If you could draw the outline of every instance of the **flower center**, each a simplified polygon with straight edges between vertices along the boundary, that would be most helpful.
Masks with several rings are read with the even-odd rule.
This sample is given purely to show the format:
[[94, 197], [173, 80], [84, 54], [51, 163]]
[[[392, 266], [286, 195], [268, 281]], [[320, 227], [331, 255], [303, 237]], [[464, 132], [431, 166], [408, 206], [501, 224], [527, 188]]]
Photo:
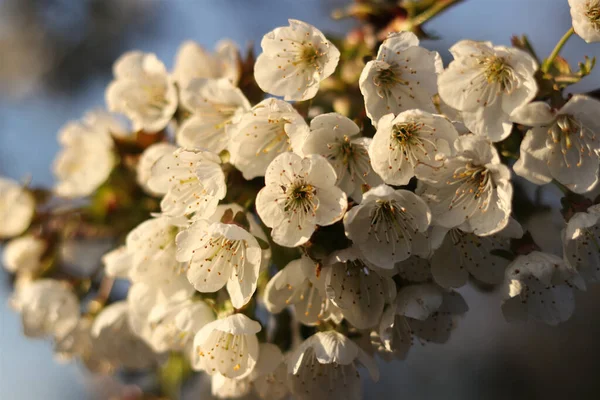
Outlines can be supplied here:
[[284, 210], [287, 212], [291, 212], [295, 213], [300, 212], [303, 216], [309, 213], [314, 214], [318, 205], [316, 195], [316, 188], [313, 186], [302, 181], [301, 181], [294, 184], [286, 189], [286, 199], [284, 205]]
[[131, 107], [139, 108], [145, 113], [152, 115], [160, 114], [162, 111], [168, 104], [166, 97], [167, 88], [163, 82], [155, 80], [143, 86], [139, 98], [133, 91], [125, 101], [130, 104]]
[[587, 8], [585, 14], [593, 26], [595, 30], [600, 30], [600, 1], [595, 1], [593, 0], [588, 2], [586, 5]]
[[300, 61], [307, 66], [319, 67], [317, 62], [321, 54], [319, 54], [318, 50], [314, 47], [312, 43], [305, 43], [302, 47], [300, 54]]
[[407, 81], [402, 79], [402, 74], [400, 69], [395, 63], [391, 63], [388, 68], [381, 68], [375, 76], [373, 76], [373, 82], [375, 86], [379, 88], [378, 92], [383, 98], [383, 92], [389, 92], [390, 88], [391, 88], [399, 84], [402, 85], [408, 85]]
[[596, 134], [588, 128], [584, 126], [576, 119], [570, 115], [559, 115], [553, 125], [549, 128], [548, 133], [551, 136], [553, 143], [558, 144], [563, 155], [566, 166], [571, 168], [571, 163], [568, 157], [566, 156], [570, 149], [575, 148], [577, 151], [579, 159], [576, 165], [581, 166], [584, 156], [590, 157], [594, 155], [596, 146], [594, 145], [597, 140]]
[[497, 85], [499, 86], [499, 91], [509, 94], [514, 90], [515, 74], [513, 69], [507, 62], [505, 58], [497, 56], [486, 56], [479, 59], [479, 64], [483, 66], [485, 78], [488, 84]]
[[412, 122], [407, 123], [395, 124], [392, 128], [392, 139], [402, 144], [406, 144], [410, 142], [417, 137], [419, 131], [423, 124], [419, 124]]
[[489, 170], [482, 166], [479, 166], [469, 163], [463, 167], [458, 168], [454, 173], [452, 177], [454, 181], [446, 181], [450, 185], [459, 185], [449, 206], [449, 210], [461, 205], [464, 211], [470, 208], [470, 203], [474, 201], [477, 206], [480, 210], [486, 210], [489, 202], [488, 196], [494, 188], [494, 183]]
[[434, 131], [428, 126], [422, 123], [410, 122], [397, 124], [392, 127], [390, 150], [394, 156], [394, 161], [398, 161], [398, 158], [403, 158], [414, 166], [419, 163], [425, 163], [431, 151], [437, 152], [437, 143], [427, 137], [433, 135]]
[[337, 164], [339, 168], [338, 173], [338, 182], [342, 181], [346, 173], [350, 174], [350, 178], [353, 182], [357, 176], [361, 181], [366, 182], [363, 178], [367, 175], [370, 169], [370, 162], [367, 149], [363, 146], [353, 144], [348, 136], [344, 136], [342, 141], [336, 141], [333, 143], [328, 143], [327, 145], [329, 152], [325, 155], [327, 159], [331, 161], [334, 166]]

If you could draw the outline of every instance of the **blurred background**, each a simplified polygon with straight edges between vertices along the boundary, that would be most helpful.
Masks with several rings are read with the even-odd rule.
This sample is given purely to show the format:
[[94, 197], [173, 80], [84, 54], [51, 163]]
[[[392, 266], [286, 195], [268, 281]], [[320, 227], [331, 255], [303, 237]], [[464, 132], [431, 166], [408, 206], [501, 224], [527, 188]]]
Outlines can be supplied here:
[[[170, 67], [179, 44], [186, 39], [192, 39], [211, 49], [220, 38], [231, 38], [243, 48], [249, 42], [259, 43], [263, 34], [293, 18], [311, 23], [326, 33], [344, 34], [352, 25], [351, 21], [333, 21], [329, 16], [331, 11], [348, 3], [344, 0], [0, 0], [0, 175], [18, 179], [31, 178], [34, 185], [52, 185], [50, 166], [58, 147], [55, 134], [66, 121], [80, 118], [87, 109], [104, 106], [104, 89], [110, 80], [112, 63], [124, 51], [136, 49], [154, 53]], [[557, 398], [600, 399], [600, 288], [590, 288], [587, 293], [578, 293], [576, 313], [568, 322], [556, 328], [530, 324], [506, 324], [501, 313], [499, 292], [484, 293], [473, 287], [460, 289], [471, 309], [461, 321], [446, 345], [415, 345], [406, 360], [380, 364], [382, 376], [378, 384], [365, 381], [365, 398], [448, 399], [550, 399]], [[440, 52], [446, 63], [450, 58], [447, 49], [460, 39], [490, 40], [497, 44], [509, 44], [512, 34], [527, 34], [541, 58], [547, 56], [571, 23], [567, 0], [466, 0], [425, 25], [428, 31], [441, 39], [423, 42], [424, 46]], [[95, 379], [75, 365], [60, 365], [53, 360], [50, 342], [28, 340], [21, 335], [20, 320], [6, 305], [10, 290], [6, 274], [0, 274], [0, 400], [35, 400], [106, 399], [115, 385], [109, 381]], [[553, 224], [558, 232], [562, 221], [558, 212], [542, 212], [532, 219], [529, 227], [544, 250], [560, 254], [560, 237], [547, 234]], [[572, 65], [586, 56], [600, 56], [600, 44], [587, 45], [577, 37], [573, 37], [562, 54]], [[571, 90], [578, 93], [600, 88], [600, 68]], [[557, 209], [558, 194], [547, 188], [545, 198]]]

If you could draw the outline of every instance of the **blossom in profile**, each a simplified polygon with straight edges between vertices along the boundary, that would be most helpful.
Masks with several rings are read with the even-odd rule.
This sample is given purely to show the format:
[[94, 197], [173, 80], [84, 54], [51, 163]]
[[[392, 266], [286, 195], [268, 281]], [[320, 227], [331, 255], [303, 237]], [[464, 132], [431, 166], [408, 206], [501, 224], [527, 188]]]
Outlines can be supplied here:
[[302, 400], [327, 400], [333, 396], [346, 399], [359, 400], [361, 396], [361, 380], [357, 369], [359, 365], [366, 368], [373, 381], [379, 380], [379, 373], [376, 363], [369, 355], [350, 339], [342, 334], [335, 331], [326, 331], [318, 332], [307, 339], [290, 355], [287, 362], [288, 368], [290, 389], [295, 398]]
[[257, 58], [254, 70], [254, 75], [257, 83], [262, 90], [275, 96], [283, 96], [285, 100], [303, 101], [313, 98], [318, 91], [320, 82], [331, 75], [339, 62], [340, 52], [318, 29], [313, 26], [301, 21], [290, 19], [288, 27], [278, 27], [264, 36], [261, 42], [263, 53]]
[[225, 197], [226, 189], [225, 177], [220, 164], [220, 158], [213, 153], [206, 151], [180, 148], [173, 153], [163, 156], [153, 165], [148, 183], [149, 188], [157, 193], [165, 194], [161, 202], [161, 210], [163, 215], [178, 220], [182, 223], [187, 220], [196, 220], [209, 217], [215, 212], [219, 201]]
[[191, 81], [188, 86], [181, 90], [181, 105], [192, 114], [184, 121], [177, 133], [177, 142], [181, 147], [205, 149], [217, 154], [228, 147], [232, 124], [238, 121], [240, 117], [252, 107], [240, 89], [232, 85], [228, 79], [196, 79]]
[[575, 33], [588, 43], [596, 42], [600, 41], [600, 0], [568, 0], [570, 8], [570, 12], [572, 17], [572, 23]]
[[595, 283], [600, 281], [600, 205], [593, 205], [584, 212], [575, 213], [569, 220], [565, 228], [562, 233], [563, 245], [563, 253], [566, 262], [579, 273], [586, 282]]
[[194, 347], [192, 365], [194, 369], [204, 371], [210, 375], [220, 374], [227, 378], [241, 379], [249, 375], [256, 365], [259, 354], [259, 344], [256, 335], [261, 329], [260, 324], [242, 314], [234, 314], [225, 318], [216, 320], [205, 325], [199, 330], [194, 339]]
[[62, 149], [55, 159], [53, 167], [54, 173], [58, 181], [55, 187], [55, 192], [61, 197], [83, 197], [91, 195], [101, 185], [107, 180], [114, 167], [116, 159], [112, 134], [127, 131], [125, 127], [116, 116], [104, 111], [98, 110], [86, 114], [81, 121], [74, 121], [65, 125], [58, 134]]
[[413, 32], [396, 32], [390, 34], [383, 42], [378, 51], [377, 58], [367, 63], [362, 71], [359, 82], [361, 92], [364, 97], [366, 113], [376, 127], [380, 118], [389, 113], [398, 114], [409, 109], [419, 109], [428, 112], [436, 112], [432, 98], [438, 91], [437, 84], [437, 76], [443, 69], [442, 60], [438, 53], [419, 46], [419, 40]]
[[14, 273], [20, 273], [27, 272], [35, 274], [43, 268], [42, 258], [47, 248], [47, 244], [44, 240], [33, 235], [28, 234], [14, 239], [7, 242], [3, 250], [2, 259], [2, 264], [7, 271]]
[[429, 244], [426, 233], [431, 221], [431, 213], [425, 202], [418, 196], [407, 190], [394, 190], [391, 186], [381, 185], [370, 190], [364, 194], [361, 203], [348, 211], [344, 218], [344, 224], [346, 235], [360, 251], [366, 260], [380, 268], [393, 269], [396, 262], [403, 261], [413, 254], [424, 255], [429, 254]]
[[440, 75], [438, 81], [440, 98], [449, 106], [461, 112], [464, 123], [471, 132], [484, 136], [494, 142], [503, 140], [510, 134], [512, 127], [510, 116], [514, 110], [530, 102], [537, 94], [537, 85], [534, 75], [538, 67], [537, 62], [527, 53], [519, 49], [502, 46], [494, 46], [489, 42], [477, 42], [469, 40], [463, 40], [451, 47], [450, 51], [454, 57], [454, 61]]
[[236, 44], [229, 40], [223, 40], [217, 43], [215, 50], [212, 54], [194, 41], [189, 40], [182, 43], [178, 50], [175, 60], [172, 75], [173, 80], [178, 84], [180, 89], [186, 89], [192, 80], [202, 78], [211, 79], [227, 78], [233, 85], [237, 85], [240, 76], [239, 63], [239, 51]]
[[514, 168], [515, 173], [538, 185], [549, 183], [553, 178], [576, 193], [586, 193], [593, 189], [598, 183], [600, 159], [600, 124], [598, 117], [600, 110], [600, 101], [584, 95], [575, 95], [558, 111], [552, 110], [550, 106], [542, 102], [534, 102], [519, 109], [513, 114], [512, 119], [520, 124], [532, 127], [527, 133], [521, 144], [519, 160], [515, 163]]
[[431, 234], [432, 246], [436, 247], [431, 259], [431, 272], [436, 283], [443, 287], [450, 288], [459, 288], [466, 284], [470, 274], [478, 281], [489, 284], [496, 285], [503, 282], [505, 270], [511, 261], [501, 255], [510, 250], [510, 239], [522, 238], [523, 230], [519, 223], [511, 218], [509, 225], [495, 234], [487, 236], [478, 236], [470, 232], [465, 232], [457, 228], [448, 229], [437, 226], [433, 227]]
[[326, 159], [319, 155], [313, 155], [303, 158], [293, 153], [283, 153], [273, 160], [267, 170], [265, 177], [265, 187], [261, 189], [256, 198], [256, 206], [258, 214], [265, 225], [272, 228], [271, 234], [273, 241], [283, 246], [294, 247], [305, 243], [309, 240], [317, 225], [324, 226], [330, 225], [340, 220], [343, 216], [347, 208], [347, 195], [335, 185], [337, 177], [334, 169]]
[[60, 337], [64, 336], [76, 326], [80, 316], [80, 306], [78, 298], [70, 287], [64, 282], [52, 279], [41, 279], [25, 284], [17, 288], [10, 300], [11, 307], [20, 313], [24, 334], [28, 337], [36, 338], [45, 336]]
[[379, 269], [363, 259], [359, 251], [353, 247], [333, 254], [329, 262], [330, 266], [326, 272], [325, 284], [327, 296], [333, 304], [339, 308], [345, 319], [358, 329], [368, 329], [379, 323], [385, 304], [392, 302], [396, 295], [396, 286], [390, 275], [389, 270]]
[[424, 167], [437, 168], [442, 166], [445, 158], [455, 153], [453, 143], [458, 137], [458, 133], [450, 121], [442, 116], [419, 110], [407, 110], [396, 116], [389, 114], [382, 117], [379, 121], [376, 132], [369, 147], [369, 154], [373, 168], [385, 183], [392, 185], [406, 185], [415, 174], [415, 167], [419, 165]]
[[430, 207], [434, 224], [448, 229], [457, 227], [466, 232], [472, 232], [481, 237], [499, 232], [507, 226], [512, 208], [512, 185], [510, 181], [510, 170], [502, 164], [497, 151], [487, 138], [473, 134], [460, 136], [454, 143], [456, 156], [446, 159], [441, 168], [433, 169], [426, 166], [418, 166], [416, 174], [420, 177], [421, 186], [417, 188], [417, 192]]
[[22, 234], [30, 225], [35, 213], [36, 202], [34, 197], [30, 191], [17, 182], [6, 178], [0, 177], [0, 239], [10, 238]]
[[504, 293], [505, 299], [502, 305], [502, 311], [507, 321], [522, 321], [531, 320], [545, 323], [549, 325], [556, 325], [569, 319], [575, 308], [574, 287], [583, 288], [584, 284], [579, 275], [560, 258], [552, 254], [535, 251], [527, 255], [519, 255], [509, 266], [506, 271]]
[[377, 186], [382, 183], [381, 179], [373, 170], [369, 156], [368, 149], [372, 139], [360, 136], [360, 129], [352, 120], [337, 113], [329, 113], [319, 115], [312, 119], [310, 125], [310, 133], [306, 138], [302, 150], [303, 154], [319, 154], [326, 158], [335, 169], [337, 176], [336, 184], [350, 197], [359, 202], [362, 197], [362, 186], [367, 185], [368, 187]]
[[177, 249], [176, 257], [178, 261], [186, 264], [187, 278], [198, 292], [215, 292], [226, 285], [234, 308], [241, 308], [250, 300], [256, 289], [262, 257], [261, 249], [255, 237], [239, 225], [216, 222], [212, 224], [205, 220], [198, 220], [189, 227], [178, 234], [176, 239]]
[[264, 303], [269, 313], [278, 314], [288, 307], [292, 307], [299, 322], [309, 326], [317, 325], [327, 320], [341, 321], [341, 313], [327, 297], [325, 283], [328, 267], [324, 267], [317, 275], [317, 265], [309, 258], [304, 256], [299, 259], [292, 261], [274, 275], [267, 284], [264, 293]]
[[268, 166], [278, 155], [284, 152], [294, 151], [295, 153], [302, 154], [302, 147], [309, 132], [309, 128], [304, 119], [294, 108], [290, 103], [273, 98], [269, 98], [262, 101], [245, 114], [241, 118], [230, 130], [230, 142], [229, 151], [231, 155], [231, 162], [237, 169], [241, 171], [245, 179], [249, 180], [260, 176], [264, 176]]
[[113, 67], [114, 80], [110, 83], [106, 90], [106, 102], [110, 111], [122, 113], [132, 121], [134, 131], [143, 131], [150, 134], [157, 133], [165, 128], [175, 113], [178, 104], [176, 88], [164, 65], [154, 54], [137, 51], [131, 51], [121, 56], [115, 63]]

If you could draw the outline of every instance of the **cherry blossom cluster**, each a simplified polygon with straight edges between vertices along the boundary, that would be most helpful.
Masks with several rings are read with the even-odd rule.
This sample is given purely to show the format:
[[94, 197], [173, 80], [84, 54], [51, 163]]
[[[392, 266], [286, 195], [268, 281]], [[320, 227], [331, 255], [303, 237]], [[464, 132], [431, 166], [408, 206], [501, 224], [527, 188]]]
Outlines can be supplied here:
[[[575, 308], [575, 293], [600, 280], [600, 206], [585, 196], [598, 186], [600, 159], [600, 101], [583, 94], [566, 97], [557, 85], [549, 96], [543, 84], [559, 75], [555, 54], [542, 62], [525, 46], [508, 47], [463, 39], [450, 48], [453, 59], [445, 68], [439, 53], [425, 49], [412, 31], [393, 32], [380, 42], [349, 86], [360, 98], [359, 112], [319, 97], [335, 92], [332, 85], [349, 56], [313, 26], [295, 19], [263, 36], [260, 56], [244, 60], [235, 44], [225, 40], [211, 53], [191, 41], [181, 45], [171, 71], [153, 54], [133, 50], [119, 58], [113, 66], [114, 78], [106, 90], [107, 111], [96, 110], [65, 126], [58, 135], [62, 148], [53, 166], [57, 182], [52, 195], [67, 202], [92, 198], [88, 211], [101, 207], [102, 218], [127, 203], [131, 207], [118, 218], [134, 222], [112, 237], [115, 248], [102, 256], [102, 266], [92, 279], [77, 279], [58, 268], [66, 228], [52, 229], [61, 210], [31, 188], [8, 179], [0, 179], [0, 238], [7, 240], [2, 265], [17, 277], [11, 305], [21, 314], [25, 336], [52, 338], [59, 359], [79, 358], [92, 372], [155, 368], [170, 354], [179, 353], [192, 369], [210, 375], [214, 397], [235, 398], [253, 394], [263, 399], [283, 399], [290, 394], [299, 399], [360, 398], [360, 375], [365, 370], [374, 381], [378, 379], [377, 359], [405, 358], [412, 345], [445, 342], [468, 307], [458, 290], [469, 283], [498, 286], [505, 296], [501, 308], [506, 320], [530, 320], [554, 325], [568, 320]], [[566, 207], [562, 256], [540, 248], [517, 220], [519, 204], [514, 201], [515, 181], [541, 185], [553, 182], [564, 190]], [[600, 3], [596, 0], [569, 0], [575, 32], [588, 42], [600, 40]], [[102, 284], [116, 280], [129, 284], [122, 297]], [[100, 279], [95, 298], [85, 287]], [[135, 221], [131, 210], [144, 208], [143, 216]]]

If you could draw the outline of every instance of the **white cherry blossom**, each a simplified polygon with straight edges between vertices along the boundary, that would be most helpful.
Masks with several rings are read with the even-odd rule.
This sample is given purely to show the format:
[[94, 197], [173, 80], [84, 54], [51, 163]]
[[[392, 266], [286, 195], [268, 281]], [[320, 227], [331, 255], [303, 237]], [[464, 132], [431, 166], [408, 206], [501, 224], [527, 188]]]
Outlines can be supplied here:
[[569, 220], [566, 227], [562, 232], [563, 246], [563, 252], [566, 263], [576, 269], [585, 281], [592, 283], [600, 282], [600, 205], [595, 205], [588, 208], [586, 212], [579, 212], [574, 214]]
[[344, 217], [344, 224], [346, 235], [362, 253], [366, 260], [381, 268], [393, 269], [396, 262], [407, 259], [411, 254], [424, 255], [429, 254], [429, 244], [425, 234], [431, 221], [431, 213], [424, 201], [413, 193], [406, 190], [396, 190], [386, 185], [381, 185], [365, 192], [361, 203], [350, 210]]
[[294, 100], [299, 101], [313, 98], [317, 93], [320, 82], [331, 75], [334, 71], [339, 61], [340, 53], [336, 47], [315, 27], [304, 22], [290, 19], [288, 27], [278, 27], [264, 36], [261, 42], [263, 53], [257, 58], [254, 70], [256, 82], [263, 91], [278, 96], [284, 96], [284, 100]]
[[303, 154], [319, 154], [328, 159], [336, 171], [337, 177], [336, 185], [340, 187], [347, 195], [357, 201], [362, 199], [362, 185], [376, 186], [382, 183], [381, 178], [372, 170], [368, 149], [372, 139], [360, 136], [360, 129], [352, 120], [337, 113], [320, 114], [312, 119], [310, 125], [310, 133], [307, 137], [302, 150]]
[[198, 332], [194, 339], [194, 350], [192, 362], [193, 369], [205, 371], [208, 375], [220, 374], [228, 378], [240, 379], [249, 375], [255, 367], [259, 354], [259, 345], [256, 335], [261, 329], [260, 324], [242, 314], [235, 314], [225, 318], [214, 321], [205, 325]]
[[575, 304], [573, 286], [584, 287], [581, 279], [571, 267], [567, 266], [561, 258], [551, 254], [535, 251], [527, 255], [520, 255], [510, 264], [506, 271], [504, 293], [505, 299], [502, 305], [502, 311], [508, 322], [531, 320], [538, 322], [543, 322], [550, 325], [556, 325], [569, 319], [574, 310]]
[[191, 116], [183, 122], [177, 133], [177, 142], [180, 146], [188, 148], [201, 148], [218, 154], [223, 150], [228, 147], [230, 132], [233, 123], [237, 122], [245, 112], [251, 109], [250, 104], [240, 89], [234, 87], [227, 78], [216, 79], [196, 79], [190, 82], [181, 92], [181, 105], [191, 112]]
[[29, 227], [34, 216], [36, 206], [34, 197], [31, 192], [17, 182], [6, 178], [0, 177], [0, 239], [4, 239], [14, 237], [23, 233]]
[[157, 193], [149, 188], [148, 183], [151, 177], [152, 168], [157, 161], [164, 156], [166, 156], [174, 153], [178, 149], [175, 145], [165, 142], [159, 142], [161, 143], [156, 143], [146, 148], [140, 157], [136, 168], [137, 176], [137, 181], [144, 191], [149, 194], [155, 196], [161, 195], [161, 193]]
[[367, 63], [361, 74], [359, 82], [360, 89], [365, 101], [366, 113], [376, 127], [380, 118], [389, 113], [397, 114], [410, 109], [419, 109], [435, 113], [435, 109], [432, 98], [437, 92], [437, 76], [443, 69], [442, 60], [438, 53], [419, 46], [419, 40], [413, 32], [396, 32], [390, 34], [381, 45], [378, 51], [377, 58]]
[[570, 12], [572, 17], [572, 23], [575, 33], [588, 43], [596, 42], [600, 41], [600, 0], [568, 0], [570, 8]]
[[215, 212], [219, 201], [225, 197], [226, 189], [225, 176], [220, 164], [220, 158], [212, 152], [180, 148], [172, 154], [164, 156], [157, 161], [152, 168], [151, 177], [148, 183], [149, 188], [158, 193], [166, 194], [161, 202], [161, 211], [164, 216], [187, 222], [209, 217]]
[[489, 284], [499, 284], [503, 282], [505, 269], [511, 261], [501, 255], [493, 252], [506, 252], [510, 250], [510, 239], [519, 238], [523, 235], [523, 230], [516, 220], [511, 219], [507, 227], [495, 234], [488, 236], [478, 236], [472, 233], [462, 231], [457, 228], [448, 229], [440, 227], [434, 227], [431, 234], [432, 243], [436, 242], [440, 244], [431, 257], [431, 270], [434, 279], [441, 287], [461, 287], [467, 283], [469, 274], [479, 281]]
[[433, 217], [433, 224], [450, 229], [456, 227], [467, 232], [472, 232], [481, 237], [499, 232], [507, 226], [512, 208], [512, 185], [510, 181], [510, 170], [502, 164], [496, 149], [485, 137], [474, 135], [462, 135], [455, 142], [456, 157], [446, 159], [442, 167], [435, 169], [423, 166], [417, 166], [417, 174], [422, 184], [416, 191], [430, 207]]
[[444, 343], [449, 339], [450, 333], [454, 327], [457, 317], [467, 312], [468, 307], [461, 295], [454, 291], [446, 292], [435, 284], [425, 284], [411, 285], [401, 288], [396, 298], [396, 302], [386, 309], [382, 317], [378, 331], [372, 333], [371, 338], [381, 355], [385, 358], [395, 357], [403, 360], [416, 340], [422, 344], [427, 342]]
[[32, 235], [25, 235], [9, 241], [4, 248], [2, 256], [2, 264], [6, 270], [12, 273], [22, 273], [26, 272], [35, 274], [43, 268], [42, 258], [47, 248], [46, 242], [44, 240]]
[[175, 60], [172, 75], [173, 79], [178, 83], [180, 89], [185, 89], [192, 80], [200, 78], [214, 79], [225, 78], [229, 80], [233, 85], [237, 85], [240, 73], [238, 65], [239, 63], [239, 52], [236, 44], [229, 40], [223, 40], [217, 43], [215, 51], [212, 55], [205, 49], [194, 41], [189, 40], [182, 43], [178, 50]]
[[288, 368], [288, 373], [292, 375], [289, 379], [291, 392], [298, 400], [326, 400], [332, 397], [355, 400], [361, 399], [361, 386], [360, 377], [357, 369], [358, 365], [364, 366], [373, 380], [377, 381], [379, 377], [379, 372], [375, 361], [356, 344], [344, 335], [334, 331], [326, 331], [317, 333], [305, 340], [289, 357], [287, 362]]
[[273, 98], [269, 98], [262, 101], [245, 114], [241, 118], [230, 130], [230, 144], [229, 149], [231, 156], [230, 162], [243, 173], [244, 178], [249, 180], [259, 176], [264, 176], [269, 165], [278, 155], [284, 152], [293, 151], [301, 155], [301, 150], [310, 129], [301, 115], [287, 102]]
[[341, 321], [341, 316], [339, 311], [326, 296], [325, 280], [329, 267], [324, 267], [317, 276], [317, 266], [310, 258], [303, 256], [302, 258], [292, 261], [271, 278], [266, 286], [264, 294], [264, 302], [267, 309], [270, 313], [277, 314], [289, 306], [293, 307], [296, 317], [300, 323], [310, 326], [317, 325], [327, 320]]
[[390, 276], [383, 275], [387, 271], [378, 269], [363, 259], [359, 251], [353, 248], [349, 248], [338, 252], [332, 255], [331, 265], [326, 274], [326, 293], [331, 302], [337, 306], [343, 314], [345, 319], [358, 329], [366, 329], [375, 326], [380, 320], [385, 304], [389, 303], [396, 297], [396, 285]]
[[255, 237], [244, 229], [234, 224], [228, 224], [217, 222], [211, 224], [205, 220], [199, 220], [177, 235], [177, 260], [187, 264], [187, 277], [196, 290], [202, 292], [215, 292], [226, 285], [234, 307], [239, 309], [250, 300], [256, 289], [262, 256], [261, 249]]
[[379, 119], [377, 129], [369, 148], [369, 154], [374, 171], [382, 178], [385, 183], [395, 185], [406, 185], [415, 174], [415, 167], [419, 165], [432, 168], [442, 167], [444, 158], [455, 154], [453, 143], [458, 137], [458, 133], [450, 121], [442, 116], [428, 113], [420, 110], [407, 110], [398, 115], [388, 114]]
[[154, 365], [157, 360], [155, 354], [149, 346], [132, 331], [129, 322], [129, 307], [126, 301], [119, 301], [106, 306], [97, 316], [94, 321], [91, 330], [94, 351], [98, 351], [103, 361], [109, 364], [112, 370], [122, 367], [132, 369], [141, 369], [148, 368]]
[[63, 127], [59, 133], [59, 141], [63, 148], [54, 161], [53, 170], [58, 181], [55, 187], [55, 191], [59, 196], [68, 197], [81, 197], [90, 195], [102, 184], [106, 181], [114, 167], [116, 160], [114, 145], [111, 133], [125, 130], [116, 117], [103, 111], [96, 111], [86, 114], [82, 120], [70, 122]]
[[590, 191], [597, 185], [598, 181], [600, 158], [600, 123], [597, 118], [600, 111], [600, 101], [584, 95], [575, 95], [559, 110], [555, 112], [544, 102], [535, 102], [520, 108], [513, 114], [512, 118], [515, 122], [525, 125], [532, 126], [521, 143], [520, 157], [514, 166], [515, 173], [536, 184], [543, 184], [548, 183], [555, 179], [576, 193], [584, 193]]
[[11, 307], [21, 314], [24, 335], [34, 338], [47, 336], [62, 337], [72, 330], [77, 324], [80, 317], [80, 305], [76, 295], [68, 285], [60, 281], [49, 279], [40, 279], [23, 285], [17, 288], [10, 300]]
[[121, 56], [115, 63], [113, 67], [114, 80], [110, 83], [106, 90], [106, 102], [110, 110], [124, 114], [131, 120], [135, 131], [144, 131], [150, 134], [157, 133], [167, 126], [177, 108], [178, 101], [176, 88], [164, 65], [154, 54], [137, 51], [131, 51]]
[[256, 200], [256, 207], [258, 214], [265, 225], [272, 228], [271, 234], [273, 241], [283, 246], [292, 247], [302, 245], [309, 240], [317, 225], [324, 226], [330, 225], [340, 220], [343, 216], [347, 208], [347, 195], [335, 185], [337, 177], [334, 169], [326, 159], [319, 155], [313, 155], [303, 158], [293, 153], [282, 153], [268, 167], [265, 177], [265, 186], [258, 194]]
[[534, 76], [538, 66], [535, 60], [527, 53], [519, 49], [502, 46], [494, 46], [489, 42], [477, 42], [469, 40], [462, 40], [449, 49], [455, 59], [440, 75], [438, 81], [440, 98], [448, 105], [461, 112], [465, 125], [475, 134], [482, 135], [495, 142], [505, 139], [511, 132], [512, 124], [509, 118], [513, 111], [531, 101], [537, 93], [537, 85]]

